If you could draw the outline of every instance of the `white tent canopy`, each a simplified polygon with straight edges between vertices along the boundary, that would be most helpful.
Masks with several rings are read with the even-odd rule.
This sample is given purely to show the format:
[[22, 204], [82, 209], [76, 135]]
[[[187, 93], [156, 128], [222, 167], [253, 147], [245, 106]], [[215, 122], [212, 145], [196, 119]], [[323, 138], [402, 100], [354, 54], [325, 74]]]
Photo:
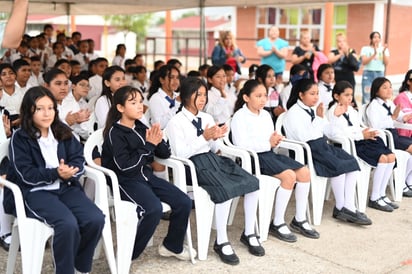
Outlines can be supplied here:
[[[153, 12], [188, 8], [205, 7], [238, 6], [242, 7], [267, 5], [268, 6], [281, 5], [310, 4], [318, 4], [327, 2], [344, 3], [375, 2], [383, 2], [381, 1], [361, 0], [355, 1], [333, 0], [244, 0], [167, 0], [163, 1], [147, 0], [56, 0], [52, 1], [42, 0], [30, 0], [29, 14], [83, 15], [98, 15], [127, 14]], [[0, 12], [9, 12], [11, 9], [12, 0], [0, 0]]]

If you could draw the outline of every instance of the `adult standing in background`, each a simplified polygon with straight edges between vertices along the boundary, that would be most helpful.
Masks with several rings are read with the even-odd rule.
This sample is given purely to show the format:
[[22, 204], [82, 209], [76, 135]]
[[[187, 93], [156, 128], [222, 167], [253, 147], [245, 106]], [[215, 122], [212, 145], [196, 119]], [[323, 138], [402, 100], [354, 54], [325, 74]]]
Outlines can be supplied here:
[[307, 69], [310, 75], [310, 79], [314, 79], [314, 72], [312, 67], [315, 57], [318, 53], [319, 52], [319, 48], [312, 43], [311, 40], [311, 36], [309, 32], [310, 31], [305, 30], [300, 32], [300, 39], [299, 46], [296, 46], [292, 54], [291, 62], [295, 65], [295, 64], [299, 64], [304, 65]]
[[10, 17], [7, 22], [4, 32], [0, 29], [0, 48], [17, 48], [21, 42], [21, 38], [23, 35], [25, 30], [27, 14], [28, 10], [28, 0], [15, 0], [11, 13]]
[[[331, 51], [328, 55], [328, 63], [332, 65], [334, 69], [335, 75], [335, 83], [343, 80], [348, 81], [352, 85], [354, 93], [356, 84], [355, 79], [354, 72], [358, 71], [360, 66], [360, 62], [357, 55], [355, 50], [348, 45], [345, 34], [339, 32], [336, 36], [336, 44], [337, 48]], [[356, 106], [355, 96], [353, 93], [353, 102]]]
[[373, 80], [379, 77], [384, 77], [385, 68], [388, 64], [389, 60], [389, 51], [386, 44], [383, 47], [381, 44], [381, 36], [379, 32], [374, 31], [369, 35], [370, 41], [370, 45], [362, 47], [360, 55], [361, 55], [361, 61], [364, 68], [362, 78], [362, 104], [368, 103], [370, 99], [370, 91]]
[[221, 31], [219, 41], [214, 48], [212, 54], [212, 64], [216, 66], [221, 66], [224, 64], [229, 64], [234, 70], [236, 72], [240, 75], [241, 73], [241, 66], [240, 64], [245, 62], [246, 58], [241, 51], [237, 46], [234, 40], [233, 34], [229, 31]]
[[283, 72], [285, 68], [286, 62], [285, 58], [287, 57], [288, 51], [288, 42], [280, 38], [279, 37], [279, 30], [277, 26], [272, 26], [269, 30], [269, 37], [262, 39], [257, 42], [257, 53], [261, 58], [261, 65], [265, 64], [271, 66], [275, 73], [276, 81], [278, 83], [282, 82], [282, 78]]

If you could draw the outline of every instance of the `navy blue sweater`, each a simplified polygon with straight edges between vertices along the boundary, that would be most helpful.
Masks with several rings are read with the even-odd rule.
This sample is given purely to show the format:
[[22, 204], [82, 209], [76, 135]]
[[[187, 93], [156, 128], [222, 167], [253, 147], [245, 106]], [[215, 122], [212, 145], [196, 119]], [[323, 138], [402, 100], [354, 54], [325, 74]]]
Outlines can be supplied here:
[[157, 146], [145, 140], [147, 127], [138, 120], [136, 120], [134, 129], [122, 125], [117, 122], [113, 124], [104, 140], [102, 148], [102, 166], [113, 170], [118, 176], [133, 179], [139, 181], [149, 181], [153, 173], [152, 169], [150, 165], [153, 161], [155, 156], [162, 158], [168, 158], [171, 154], [169, 145], [163, 139]]

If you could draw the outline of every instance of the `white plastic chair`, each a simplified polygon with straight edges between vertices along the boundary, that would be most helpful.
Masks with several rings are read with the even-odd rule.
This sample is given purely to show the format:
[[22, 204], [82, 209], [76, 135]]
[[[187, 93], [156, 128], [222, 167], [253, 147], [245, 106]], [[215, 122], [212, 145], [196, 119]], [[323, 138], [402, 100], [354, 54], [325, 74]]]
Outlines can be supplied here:
[[[97, 147], [101, 152], [101, 147], [103, 143], [103, 129], [99, 129], [92, 134], [85, 143], [84, 150], [84, 154], [86, 161], [89, 166], [102, 172], [111, 179], [113, 195], [113, 203], [115, 214], [117, 253], [116, 260], [118, 274], [128, 274], [130, 270], [131, 261], [137, 229], [138, 221], [135, 204], [131, 202], [122, 200], [120, 194], [119, 185], [116, 174], [111, 170], [98, 165], [93, 161], [92, 154], [94, 148]], [[175, 185], [186, 193], [185, 174], [184, 166], [179, 162], [167, 159], [157, 159], [160, 163], [170, 167], [175, 171], [173, 175], [175, 179]], [[192, 253], [192, 243], [190, 230], [190, 226], [188, 226], [187, 235], [187, 240], [191, 257], [192, 263], [196, 262]], [[162, 202], [163, 212], [170, 210], [170, 207], [166, 204]]]
[[[391, 132], [387, 130], [382, 130], [381, 137], [386, 143], [388, 147], [392, 150], [396, 157], [397, 165], [393, 172], [393, 184], [389, 184], [393, 199], [398, 202], [402, 201], [403, 194], [403, 190], [405, 186], [406, 174], [407, 162], [411, 155], [407, 152], [402, 150], [396, 149], [394, 144], [393, 137]], [[365, 126], [370, 126], [368, 120], [366, 113], [366, 105], [362, 105], [361, 109], [359, 111], [360, 119]], [[400, 126], [401, 123], [394, 123], [394, 126]], [[407, 128], [406, 124], [401, 127], [402, 128], [412, 129], [412, 128]]]
[[[9, 181], [0, 178], [0, 183], [12, 191], [14, 198], [17, 217], [14, 222], [12, 230], [12, 241], [10, 246], [7, 264], [7, 274], [13, 274], [18, 253], [20, 245], [22, 264], [22, 272], [34, 274], [41, 273], [45, 246], [47, 241], [54, 233], [53, 228], [36, 219], [27, 217], [25, 210], [23, 198], [19, 187], [15, 184]], [[111, 273], [113, 274], [117, 273], [113, 248], [111, 229], [109, 220], [105, 185], [102, 187], [101, 183], [105, 183], [104, 175], [96, 171], [86, 167], [85, 171], [85, 175], [92, 179], [96, 182], [95, 203], [102, 211], [106, 215], [104, 228], [102, 232], [102, 238], [105, 251]], [[8, 156], [9, 141], [0, 144], [0, 161]]]
[[[300, 145], [306, 153], [306, 163], [308, 168], [309, 168], [311, 180], [311, 191], [313, 218], [312, 225], [320, 225], [322, 216], [326, 190], [327, 184], [327, 178], [316, 175], [316, 173], [312, 159], [311, 149], [307, 143], [293, 140], [287, 139], [287, 135], [283, 142], [287, 143], [287, 142]], [[285, 113], [283, 113], [278, 116], [276, 124], [276, 132], [282, 133], [283, 121]]]

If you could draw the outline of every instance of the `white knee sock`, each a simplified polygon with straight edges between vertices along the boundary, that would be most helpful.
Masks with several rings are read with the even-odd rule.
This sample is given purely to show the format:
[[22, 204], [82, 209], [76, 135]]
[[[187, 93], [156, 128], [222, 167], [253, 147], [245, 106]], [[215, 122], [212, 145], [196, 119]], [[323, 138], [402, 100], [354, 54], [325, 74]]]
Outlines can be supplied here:
[[356, 183], [357, 173], [360, 171], [354, 171], [345, 174], [345, 186], [344, 207], [348, 209], [353, 212], [356, 212], [355, 199], [356, 185], [357, 181]]
[[334, 177], [330, 178], [330, 181], [332, 189], [335, 199], [335, 205], [338, 210], [341, 210], [344, 205], [345, 197], [345, 174], [341, 174], [341, 175]]
[[284, 188], [281, 186], [279, 186], [278, 191], [277, 189], [275, 204], [274, 215], [274, 219], [273, 224], [277, 226], [281, 224], [285, 223], [284, 217], [285, 213], [292, 191]]
[[229, 200], [215, 205], [215, 221], [217, 233], [217, 243], [220, 244], [225, 243], [223, 242], [228, 242], [227, 229], [228, 216], [229, 216], [232, 200], [232, 199]]
[[256, 213], [257, 211], [259, 194], [259, 190], [253, 192], [245, 194], [244, 199], [245, 224], [245, 235], [255, 234]]
[[295, 191], [296, 207], [296, 211], [295, 216], [296, 220], [300, 222], [306, 220], [306, 213], [308, 202], [308, 198], [310, 187], [310, 183], [308, 182], [297, 182], [296, 184]]
[[387, 163], [386, 166], [385, 173], [382, 180], [382, 183], [380, 191], [380, 196], [382, 197], [386, 196], [386, 189], [389, 182], [389, 180], [392, 174], [394, 165], [396, 163], [392, 162], [394, 163]]
[[380, 193], [381, 191], [381, 186], [383, 183], [383, 177], [384, 177], [387, 165], [386, 163], [378, 163], [378, 164], [374, 172], [373, 182], [372, 189], [371, 193], [370, 200], [375, 201], [381, 197]]
[[0, 236], [2, 236], [6, 234], [11, 233], [12, 224], [14, 217], [11, 215], [5, 213], [4, 211], [3, 202], [4, 192], [3, 188], [0, 188]]

